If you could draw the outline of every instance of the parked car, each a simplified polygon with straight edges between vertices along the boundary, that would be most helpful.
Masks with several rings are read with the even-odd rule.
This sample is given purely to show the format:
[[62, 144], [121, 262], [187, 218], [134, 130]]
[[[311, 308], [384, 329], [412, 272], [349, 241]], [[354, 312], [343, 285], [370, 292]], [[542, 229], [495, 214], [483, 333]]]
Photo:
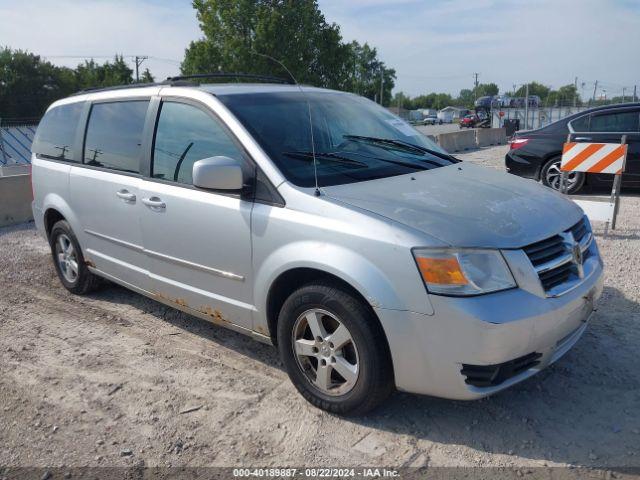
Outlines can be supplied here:
[[37, 228], [48, 240], [58, 278], [70, 293], [85, 294], [99, 287], [101, 277], [185, 312], [277, 346], [283, 364], [297, 390], [315, 406], [335, 413], [362, 413], [381, 403], [394, 389], [455, 399], [474, 399], [490, 395], [530, 377], [565, 354], [582, 335], [602, 287], [602, 262], [588, 221], [578, 206], [537, 184], [456, 160], [427, 138], [374, 102], [348, 93], [291, 85], [264, 84], [192, 85], [184, 77], [161, 84], [86, 92], [53, 103], [38, 128], [32, 154], [33, 212]]
[[467, 114], [461, 119], [459, 123], [459, 127], [460, 129], [467, 128], [474, 128], [475, 124], [479, 121], [480, 121], [479, 117], [475, 114]]
[[[560, 167], [562, 148], [570, 132], [580, 133], [573, 136], [572, 141], [589, 142], [620, 143], [622, 135], [626, 135], [629, 146], [626, 168], [622, 178], [623, 187], [640, 187], [640, 102], [598, 107], [584, 111], [562, 119], [540, 129], [516, 132], [510, 143], [510, 149], [505, 158], [505, 163], [508, 171], [516, 175], [541, 181], [545, 185], [559, 190], [561, 176]], [[587, 174], [576, 172], [568, 174], [568, 193], [576, 193], [586, 184], [596, 186], [610, 186], [614, 176], [607, 174]]]
[[[513, 108], [524, 108], [527, 103], [526, 97], [514, 97], [509, 100], [509, 106]], [[528, 99], [528, 104], [530, 108], [536, 108], [540, 106], [541, 100], [539, 96], [535, 95], [530, 95]]]
[[535, 95], [530, 95], [528, 98], [529, 107], [533, 107], [536, 108], [540, 106], [541, 102], [541, 100], [539, 96]]
[[480, 109], [477, 113], [467, 115], [460, 120], [459, 127], [460, 129], [465, 128], [489, 128], [491, 124], [491, 119], [487, 113]]
[[493, 100], [493, 96], [481, 96], [475, 101], [474, 105], [476, 108], [481, 107], [479, 108], [489, 109], [491, 108]]
[[440, 125], [444, 122], [435, 115], [431, 115], [426, 117], [422, 120], [422, 124], [425, 125], [434, 125], [438, 124]]
[[503, 95], [498, 95], [496, 98], [496, 107], [510, 107], [512, 98], [505, 94], [501, 94]]

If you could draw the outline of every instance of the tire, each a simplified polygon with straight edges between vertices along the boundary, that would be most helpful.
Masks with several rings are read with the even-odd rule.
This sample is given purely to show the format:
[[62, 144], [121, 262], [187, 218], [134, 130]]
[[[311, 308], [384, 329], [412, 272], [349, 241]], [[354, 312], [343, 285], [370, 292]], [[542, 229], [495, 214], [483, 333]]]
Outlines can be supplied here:
[[49, 241], [51, 249], [54, 266], [61, 282], [66, 289], [72, 293], [80, 295], [86, 294], [96, 289], [100, 283], [100, 278], [89, 271], [84, 259], [81, 249], [76, 237], [67, 221], [61, 220], [54, 224], [49, 235]]
[[[292, 383], [305, 399], [318, 408], [337, 414], [361, 415], [375, 408], [394, 391], [394, 384], [391, 359], [385, 336], [371, 308], [349, 292], [329, 282], [320, 282], [306, 285], [293, 292], [284, 303], [278, 318], [277, 338], [281, 357]], [[318, 342], [317, 332], [322, 334], [322, 342]], [[295, 344], [304, 349], [297, 353]], [[320, 367], [326, 375], [318, 375]], [[320, 333], [317, 325], [321, 325]], [[340, 372], [347, 373], [344, 377]]]
[[[561, 157], [555, 157], [548, 161], [542, 168], [540, 177], [543, 184], [555, 190], [560, 191], [561, 176], [560, 167]], [[573, 194], [577, 192], [584, 186], [586, 179], [586, 175], [581, 172], [570, 172], [568, 178], [568, 183], [567, 194]]]

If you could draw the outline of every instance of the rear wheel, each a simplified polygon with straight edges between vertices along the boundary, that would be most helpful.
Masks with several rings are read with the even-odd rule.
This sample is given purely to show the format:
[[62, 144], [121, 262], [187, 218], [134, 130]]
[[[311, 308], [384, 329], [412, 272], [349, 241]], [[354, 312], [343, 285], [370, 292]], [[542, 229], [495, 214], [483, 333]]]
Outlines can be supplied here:
[[69, 224], [64, 220], [60, 220], [54, 224], [50, 233], [49, 238], [54, 264], [57, 273], [60, 280], [66, 289], [75, 294], [85, 294], [91, 292], [99, 285], [100, 281], [99, 277], [90, 272], [86, 264], [79, 244]]
[[[547, 162], [544, 166], [541, 173], [541, 180], [544, 185], [559, 191], [561, 186], [561, 180], [562, 172], [560, 168], [561, 161], [561, 157], [556, 157]], [[578, 192], [583, 186], [585, 182], [586, 176], [583, 172], [569, 172], [567, 179], [567, 193], [572, 194]]]
[[376, 407], [393, 391], [393, 378], [390, 357], [384, 335], [371, 309], [348, 291], [327, 283], [313, 283], [305, 286], [291, 294], [282, 307], [278, 323], [278, 342], [281, 358], [294, 385], [305, 399], [317, 407], [338, 414], [362, 414]]

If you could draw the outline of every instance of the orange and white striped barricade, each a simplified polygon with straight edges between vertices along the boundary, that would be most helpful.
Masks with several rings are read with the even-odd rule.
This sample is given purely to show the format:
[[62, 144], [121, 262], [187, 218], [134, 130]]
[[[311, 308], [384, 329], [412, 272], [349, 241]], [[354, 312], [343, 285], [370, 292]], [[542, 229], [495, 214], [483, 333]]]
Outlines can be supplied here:
[[562, 193], [567, 193], [567, 182], [569, 172], [575, 172], [609, 174], [614, 175], [614, 180], [610, 198], [602, 200], [595, 198], [578, 198], [574, 200], [585, 212], [590, 219], [606, 222], [606, 230], [611, 224], [611, 230], [615, 229], [617, 215], [619, 207], [621, 178], [625, 168], [628, 146], [626, 142], [626, 135], [622, 135], [621, 144], [609, 143], [592, 143], [572, 142], [570, 133], [563, 147], [561, 166], [562, 174], [560, 188]]

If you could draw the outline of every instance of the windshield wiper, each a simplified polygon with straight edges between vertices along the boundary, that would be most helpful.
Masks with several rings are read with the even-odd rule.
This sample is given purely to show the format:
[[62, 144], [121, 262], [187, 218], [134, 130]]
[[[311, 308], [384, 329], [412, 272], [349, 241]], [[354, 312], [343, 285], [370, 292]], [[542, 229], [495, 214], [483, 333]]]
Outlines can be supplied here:
[[[417, 152], [421, 154], [428, 153], [437, 157], [449, 160], [457, 160], [447, 154], [434, 150], [397, 139], [391, 139], [378, 137], [355, 135], [343, 135], [343, 138], [356, 141], [364, 141], [376, 144], [389, 145], [413, 152]], [[429, 162], [432, 163], [436, 162]]]
[[[315, 157], [319, 159], [332, 161], [332, 162], [361, 167], [370, 167], [366, 163], [351, 159], [329, 152], [316, 152]], [[314, 157], [314, 153], [310, 151], [294, 151], [290, 152], [282, 152], [283, 155], [298, 159], [312, 162]]]
[[[368, 168], [372, 166], [368, 164], [347, 158], [335, 153], [328, 152], [318, 153], [316, 152], [315, 157], [323, 159], [328, 159], [337, 162], [349, 165], [363, 166]], [[417, 170], [425, 170], [427, 167], [418, 163], [408, 162], [377, 157], [365, 156], [376, 161], [393, 164], [410, 168]], [[297, 152], [282, 152], [285, 155], [305, 160], [312, 161], [313, 159], [313, 153], [306, 151], [301, 151]]]

